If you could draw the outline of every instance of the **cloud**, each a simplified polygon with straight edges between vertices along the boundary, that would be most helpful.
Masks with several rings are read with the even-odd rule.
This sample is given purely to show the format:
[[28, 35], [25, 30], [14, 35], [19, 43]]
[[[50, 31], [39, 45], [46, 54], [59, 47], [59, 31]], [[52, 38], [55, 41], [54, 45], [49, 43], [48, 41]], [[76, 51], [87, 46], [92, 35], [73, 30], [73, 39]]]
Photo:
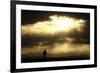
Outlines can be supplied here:
[[42, 36], [47, 35], [55, 35], [55, 34], [64, 32], [67, 33], [73, 30], [78, 30], [76, 31], [80, 32], [84, 30], [82, 29], [85, 25], [86, 20], [81, 19], [77, 19], [65, 16], [61, 16], [55, 15], [48, 17], [51, 19], [47, 21], [39, 21], [33, 24], [22, 25], [21, 29], [22, 31], [22, 36], [27, 35], [42, 35], [40, 36], [44, 35]]
[[[37, 21], [32, 24], [26, 24], [21, 26], [22, 33], [21, 40], [21, 47], [22, 61], [24, 61], [23, 57], [24, 58], [27, 58], [25, 59], [28, 63], [28, 58], [30, 58], [34, 61], [43, 57], [43, 52], [46, 48], [48, 55], [47, 53], [47, 57], [57, 58], [61, 59], [60, 58], [64, 59], [64, 58], [68, 60], [68, 59], [72, 58], [77, 59], [78, 57], [78, 59], [82, 58], [82, 59], [86, 58], [85, 59], [89, 58], [90, 54], [90, 49], [89, 49], [90, 47], [89, 42], [90, 44], [89, 33], [88, 35], [89, 31], [89, 27], [87, 26], [90, 26], [88, 22], [89, 19], [70, 17], [72, 16], [68, 17], [70, 16], [53, 15], [48, 17], [48, 15], [47, 14], [48, 19], [49, 20], [46, 20], [40, 21], [40, 16], [38, 21], [36, 18]], [[36, 16], [38, 15], [39, 17], [38, 13]], [[29, 20], [28, 17], [27, 19]], [[46, 19], [47, 19], [47, 18], [43, 18]], [[82, 16], [84, 16], [83, 14]], [[41, 17], [42, 19], [42, 16]]]

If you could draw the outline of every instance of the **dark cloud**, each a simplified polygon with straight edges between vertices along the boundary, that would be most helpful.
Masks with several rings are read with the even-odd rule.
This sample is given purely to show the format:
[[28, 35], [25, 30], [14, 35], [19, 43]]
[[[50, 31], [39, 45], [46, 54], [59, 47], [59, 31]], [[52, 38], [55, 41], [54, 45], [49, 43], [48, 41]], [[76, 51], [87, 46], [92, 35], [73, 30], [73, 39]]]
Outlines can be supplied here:
[[74, 39], [74, 40], [70, 42], [75, 43], [88, 43], [89, 45], [90, 39], [90, 24], [89, 19], [90, 21], [90, 17], [89, 13], [83, 13], [67, 12], [59, 12], [43, 11], [36, 11], [26, 10], [22, 10], [21, 13], [21, 17], [22, 25], [25, 25], [30, 24], [30, 25], [39, 21], [43, 21], [50, 20], [48, 17], [52, 15], [59, 15], [71, 17], [78, 19], [82, 19], [86, 20], [84, 28], [81, 29], [85, 30], [80, 32], [75, 29], [73, 29], [73, 30], [69, 32], [65, 32], [55, 33], [55, 35], [44, 35], [40, 34], [26, 35], [22, 36], [22, 41], [21, 39], [22, 43], [22, 47], [27, 47], [37, 45], [42, 42], [42, 45], [49, 45], [57, 42], [59, 43], [67, 41], [69, 41], [65, 39], [67, 38]]
[[22, 25], [31, 24], [36, 23], [38, 21], [42, 21], [49, 20], [49, 18], [48, 17], [53, 15], [57, 15], [61, 16], [59, 15], [64, 16], [72, 17], [78, 19], [83, 19], [87, 20], [87, 23], [89, 23], [89, 20], [90, 16], [89, 18], [90, 14], [88, 13], [84, 13], [70, 12], [61, 12], [47, 11], [40, 11], [26, 10], [22, 10], [21, 13], [22, 21]]

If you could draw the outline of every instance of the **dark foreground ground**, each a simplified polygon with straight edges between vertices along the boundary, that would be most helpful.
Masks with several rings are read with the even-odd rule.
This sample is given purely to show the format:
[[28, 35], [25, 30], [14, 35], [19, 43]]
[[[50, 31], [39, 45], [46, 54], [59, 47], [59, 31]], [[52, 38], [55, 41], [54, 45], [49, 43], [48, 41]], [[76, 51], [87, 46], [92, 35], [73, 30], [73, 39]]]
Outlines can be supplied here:
[[76, 60], [86, 60], [91, 59], [89, 57], [81, 56], [77, 57], [70, 57], [64, 58], [66, 57], [56, 58], [50, 58], [52, 57], [44, 58], [28, 58], [30, 57], [26, 58], [22, 58], [22, 63], [33, 62], [42, 62], [55, 61], [67, 61], [71, 60], [69, 61]]

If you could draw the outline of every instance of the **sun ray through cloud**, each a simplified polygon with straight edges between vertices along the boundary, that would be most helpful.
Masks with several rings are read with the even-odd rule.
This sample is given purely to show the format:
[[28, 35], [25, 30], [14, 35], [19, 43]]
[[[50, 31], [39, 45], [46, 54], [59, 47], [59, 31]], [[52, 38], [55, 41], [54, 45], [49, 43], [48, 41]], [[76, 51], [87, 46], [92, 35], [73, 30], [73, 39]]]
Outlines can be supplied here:
[[69, 32], [71, 30], [76, 29], [78, 31], [82, 31], [82, 29], [80, 28], [84, 27], [84, 23], [87, 21], [82, 19], [77, 19], [65, 16], [61, 16], [53, 15], [54, 16], [49, 16], [50, 20], [46, 21], [41, 21], [34, 23], [36, 24], [29, 25], [31, 24], [23, 25], [22, 28], [22, 34], [24, 35], [25, 34], [29, 34], [30, 35], [35, 33], [40, 34], [53, 34], [61, 32]]

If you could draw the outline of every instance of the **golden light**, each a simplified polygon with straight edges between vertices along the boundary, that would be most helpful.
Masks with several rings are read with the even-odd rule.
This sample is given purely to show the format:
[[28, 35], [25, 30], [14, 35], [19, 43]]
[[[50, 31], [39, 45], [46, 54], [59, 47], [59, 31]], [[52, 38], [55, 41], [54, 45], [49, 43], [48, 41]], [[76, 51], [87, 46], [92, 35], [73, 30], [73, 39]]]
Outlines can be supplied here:
[[71, 25], [69, 22], [68, 18], [67, 20], [65, 16], [63, 17], [59, 16], [61, 17], [54, 16], [50, 16], [51, 20], [52, 18], [52, 23], [56, 26], [60, 28], [65, 28], [67, 26]]
[[84, 24], [85, 20], [81, 19], [77, 19], [65, 16], [59, 16], [55, 15], [48, 17], [51, 19], [47, 21], [44, 21], [38, 22], [34, 24], [26, 25], [24, 26], [23, 24], [22, 29], [22, 34], [35, 34], [33, 33], [40, 34], [53, 34], [61, 32], [68, 32], [73, 29], [75, 29], [79, 31], [81, 31], [82, 26], [84, 26]]
[[52, 24], [53, 22], [54, 26], [57, 26], [55, 28], [59, 31], [60, 29], [60, 31], [64, 30], [67, 31], [71, 29], [73, 27], [74, 27], [73, 23], [74, 19], [63, 16], [55, 16], [57, 15], [49, 17], [52, 19]]
[[81, 26], [83, 25], [80, 23], [84, 23], [86, 21], [82, 19], [78, 20], [70, 17], [63, 16], [59, 16], [55, 15], [56, 16], [50, 16], [52, 24], [54, 24], [55, 28], [55, 30], [60, 31], [66, 31], [67, 32], [75, 28], [76, 29], [80, 29], [80, 25]]

